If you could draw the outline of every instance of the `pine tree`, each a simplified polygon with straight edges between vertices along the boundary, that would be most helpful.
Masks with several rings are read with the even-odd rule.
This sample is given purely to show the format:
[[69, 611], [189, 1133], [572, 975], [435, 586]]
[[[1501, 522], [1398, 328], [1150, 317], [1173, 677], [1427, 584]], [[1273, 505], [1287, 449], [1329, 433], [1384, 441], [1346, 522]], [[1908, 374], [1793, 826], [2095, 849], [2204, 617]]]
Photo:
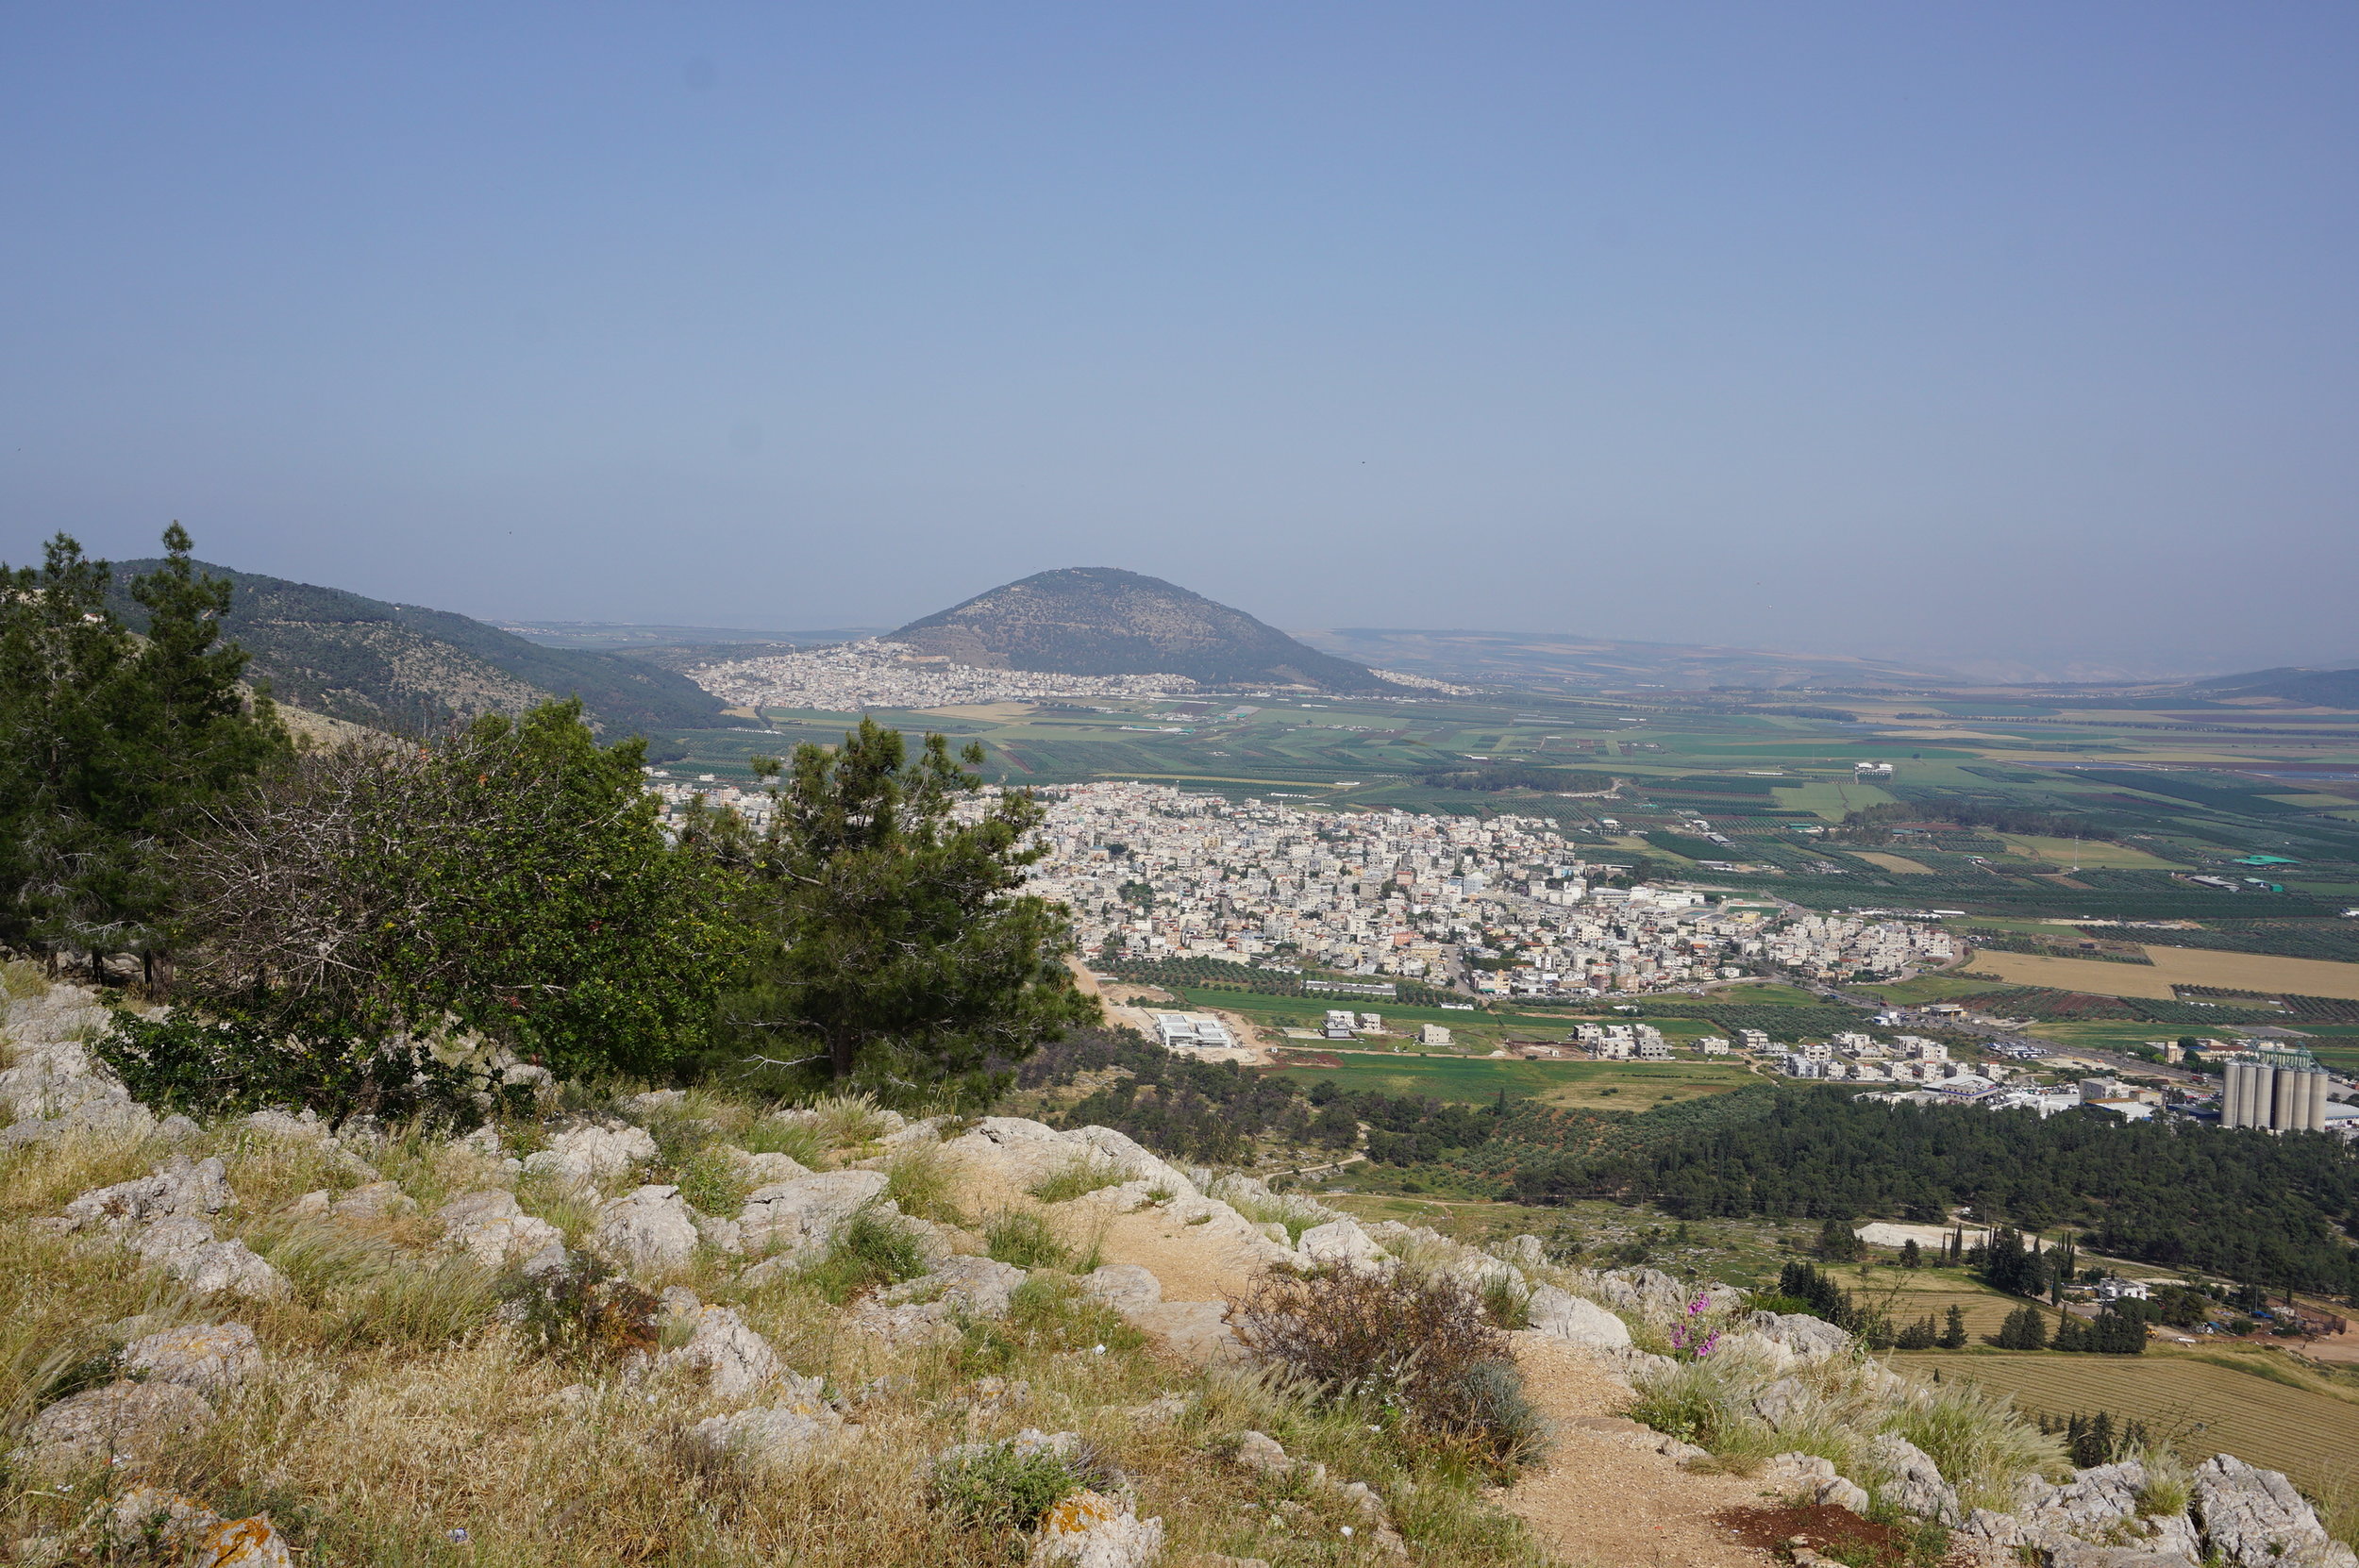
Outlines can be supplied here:
[[248, 656], [219, 639], [219, 623], [231, 605], [231, 584], [194, 573], [188, 534], [176, 523], [165, 531], [166, 563], [129, 584], [130, 596], [147, 614], [143, 636], [134, 637], [107, 607], [110, 571], [62, 533], [49, 542], [42, 569], [0, 570], [0, 941], [85, 955], [96, 978], [112, 954], [137, 953], [152, 980], [175, 898], [169, 853], [229, 791], [290, 747], [266, 696], [249, 694], [241, 683]]
[[1913, 1270], [1921, 1268], [1923, 1260], [1921, 1248], [1914, 1238], [1906, 1239], [1900, 1250], [1899, 1260], [1901, 1268]]
[[745, 915], [761, 941], [750, 983], [728, 998], [724, 1010], [749, 1062], [894, 1092], [949, 1084], [980, 1090], [1044, 1042], [1099, 1016], [1096, 1003], [1076, 990], [1062, 961], [1071, 939], [1062, 909], [1019, 892], [1027, 867], [1045, 852], [1025, 842], [1044, 810], [1028, 793], [1009, 792], [973, 820], [957, 820], [955, 809], [980, 790], [979, 746], [954, 761], [943, 736], [929, 735], [912, 759], [899, 732], [864, 719], [836, 750], [801, 744], [788, 765], [769, 836], [753, 861]]
[[1965, 1349], [1968, 1340], [1962, 1308], [1953, 1304], [1947, 1309], [1945, 1326], [1938, 1343], [1942, 1349]]

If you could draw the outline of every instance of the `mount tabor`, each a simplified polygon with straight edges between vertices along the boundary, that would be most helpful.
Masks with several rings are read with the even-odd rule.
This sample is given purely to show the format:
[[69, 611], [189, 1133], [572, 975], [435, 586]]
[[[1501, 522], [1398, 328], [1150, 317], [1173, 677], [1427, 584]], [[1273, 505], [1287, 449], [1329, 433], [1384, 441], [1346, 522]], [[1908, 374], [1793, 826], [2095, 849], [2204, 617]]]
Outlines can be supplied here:
[[1215, 686], [1297, 686], [1342, 692], [1382, 692], [1397, 690], [1364, 666], [1314, 650], [1251, 616], [1157, 578], [1113, 568], [1072, 568], [1045, 572], [995, 589], [892, 632], [889, 639], [965, 665], [1094, 676], [1173, 674]]

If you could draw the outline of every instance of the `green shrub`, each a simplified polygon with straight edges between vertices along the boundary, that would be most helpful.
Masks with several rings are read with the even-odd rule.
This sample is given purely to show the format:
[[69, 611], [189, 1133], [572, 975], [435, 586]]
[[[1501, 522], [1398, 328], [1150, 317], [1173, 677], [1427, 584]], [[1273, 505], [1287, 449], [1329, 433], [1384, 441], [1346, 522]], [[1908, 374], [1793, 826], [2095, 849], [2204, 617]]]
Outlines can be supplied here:
[[1084, 1443], [1061, 1445], [1029, 1429], [1012, 1439], [956, 1445], [935, 1458], [929, 1486], [936, 1504], [970, 1528], [996, 1535], [1016, 1545], [1058, 1500], [1075, 1492], [1109, 1483], [1113, 1473]]
[[520, 1115], [533, 1109], [528, 1088], [500, 1085], [497, 1073], [445, 1064], [423, 1043], [371, 1038], [348, 1024], [328, 1021], [296, 1028], [230, 1014], [210, 1018], [183, 1008], [159, 1020], [117, 1010], [112, 1027], [92, 1043], [92, 1052], [120, 1076], [135, 1099], [158, 1109], [211, 1118], [287, 1106], [314, 1111], [334, 1127], [357, 1113], [387, 1122], [413, 1122], [443, 1132], [468, 1132], [502, 1109]]
[[725, 1215], [736, 1213], [752, 1189], [734, 1156], [715, 1147], [705, 1147], [691, 1154], [674, 1168], [672, 1175], [683, 1199], [700, 1213]]
[[1401, 1270], [1380, 1272], [1330, 1264], [1300, 1274], [1274, 1272], [1263, 1276], [1238, 1303], [1234, 1318], [1241, 1339], [1255, 1359], [1335, 1403], [1359, 1404], [1393, 1411], [1419, 1435], [1450, 1447], [1470, 1448], [1488, 1463], [1508, 1469], [1536, 1458], [1526, 1415], [1504, 1393], [1505, 1381], [1521, 1387], [1506, 1335], [1488, 1319], [1481, 1298], [1461, 1280]]
[[992, 1216], [986, 1226], [987, 1253], [993, 1259], [1029, 1270], [1051, 1267], [1063, 1267], [1069, 1259], [1069, 1253], [1042, 1215], [1026, 1210], [1005, 1210]]
[[633, 1353], [651, 1353], [659, 1346], [659, 1303], [654, 1296], [587, 1254], [569, 1254], [561, 1266], [517, 1271], [505, 1277], [499, 1294], [512, 1311], [519, 1331], [543, 1353], [586, 1364], [609, 1362]]

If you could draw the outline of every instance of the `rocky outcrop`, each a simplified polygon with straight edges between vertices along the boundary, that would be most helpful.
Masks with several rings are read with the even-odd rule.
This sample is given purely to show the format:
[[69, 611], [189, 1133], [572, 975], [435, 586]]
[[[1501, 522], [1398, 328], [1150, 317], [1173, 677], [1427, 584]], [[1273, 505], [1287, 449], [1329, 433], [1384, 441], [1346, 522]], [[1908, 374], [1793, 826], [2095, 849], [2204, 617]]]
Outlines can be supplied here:
[[1045, 1515], [1027, 1568], [1148, 1568], [1162, 1553], [1165, 1531], [1161, 1518], [1138, 1519], [1129, 1496], [1083, 1490], [1057, 1501]]
[[1083, 1291], [1113, 1309], [1127, 1316], [1161, 1304], [1163, 1298], [1161, 1283], [1149, 1270], [1134, 1264], [1106, 1264], [1081, 1277], [1078, 1283]]
[[71, 1231], [94, 1229], [122, 1234], [167, 1218], [207, 1219], [234, 1204], [236, 1198], [227, 1184], [223, 1160], [213, 1157], [197, 1162], [177, 1155], [148, 1176], [86, 1192], [67, 1203], [57, 1227]]
[[640, 1187], [603, 1205], [589, 1243], [592, 1250], [630, 1273], [660, 1274], [680, 1269], [692, 1259], [700, 1239], [696, 1217], [675, 1186], [651, 1184]]
[[122, 1381], [75, 1395], [43, 1409], [28, 1427], [21, 1456], [31, 1471], [47, 1474], [94, 1467], [138, 1467], [153, 1461], [169, 1443], [196, 1435], [214, 1419], [214, 1409], [196, 1390], [182, 1383], [160, 1381]]
[[512, 1193], [493, 1189], [467, 1193], [444, 1205], [435, 1215], [444, 1230], [443, 1246], [470, 1257], [486, 1268], [502, 1268], [562, 1243], [563, 1234], [556, 1226], [525, 1213]]
[[2197, 1467], [2193, 1482], [2194, 1509], [2207, 1544], [2230, 1568], [2352, 1568], [2359, 1560], [2351, 1548], [2330, 1539], [2311, 1508], [2282, 1474], [2259, 1469], [2224, 1453]]
[[759, 1468], [788, 1468], [809, 1460], [825, 1457], [838, 1441], [856, 1433], [827, 1396], [823, 1379], [782, 1372], [777, 1373], [769, 1405], [704, 1420], [693, 1430], [695, 1441], [712, 1452], [729, 1454]]
[[290, 1294], [290, 1284], [270, 1262], [252, 1251], [243, 1240], [216, 1240], [210, 1226], [200, 1219], [177, 1217], [157, 1222], [130, 1239], [129, 1244], [142, 1260], [185, 1285], [192, 1295], [202, 1297], [226, 1293], [258, 1300], [276, 1300]]
[[778, 1374], [781, 1364], [770, 1344], [731, 1309], [708, 1305], [695, 1311], [689, 1339], [683, 1346], [659, 1354], [655, 1363], [658, 1370], [702, 1374], [709, 1392], [718, 1398], [744, 1398], [751, 1395]]
[[749, 1195], [737, 1217], [744, 1250], [754, 1257], [778, 1252], [796, 1257], [823, 1249], [852, 1216], [871, 1205], [881, 1207], [888, 1177], [882, 1172], [853, 1169], [809, 1176], [760, 1188]]
[[261, 1366], [261, 1353], [253, 1330], [242, 1323], [226, 1323], [168, 1329], [142, 1337], [126, 1344], [121, 1359], [122, 1369], [147, 1382], [181, 1384], [206, 1393], [223, 1393], [250, 1377]]
[[1527, 1313], [1532, 1330], [1571, 1343], [1594, 1349], [1610, 1349], [1630, 1346], [1633, 1341], [1630, 1329], [1621, 1318], [1595, 1303], [1550, 1285], [1542, 1285], [1532, 1291]]
[[661, 1153], [652, 1137], [642, 1127], [619, 1124], [584, 1126], [556, 1135], [545, 1148], [527, 1157], [522, 1167], [527, 1174], [550, 1176], [570, 1185], [592, 1184], [627, 1174], [634, 1165], [655, 1159]]

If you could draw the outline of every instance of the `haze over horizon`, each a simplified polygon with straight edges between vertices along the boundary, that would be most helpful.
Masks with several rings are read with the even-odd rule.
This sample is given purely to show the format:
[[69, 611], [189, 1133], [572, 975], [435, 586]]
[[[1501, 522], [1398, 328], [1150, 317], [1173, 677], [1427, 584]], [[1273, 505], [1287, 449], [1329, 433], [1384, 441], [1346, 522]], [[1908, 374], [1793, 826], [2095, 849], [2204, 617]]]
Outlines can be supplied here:
[[19, 8], [0, 23], [8, 374], [0, 378], [0, 559], [23, 562], [58, 528], [115, 558], [147, 556], [173, 517], [219, 563], [491, 618], [789, 627], [897, 625], [1048, 567], [1111, 564], [1169, 579], [1280, 626], [1477, 627], [1839, 653], [1991, 670], [2185, 674], [2359, 659], [2348, 608], [2359, 584], [2358, 275], [2359, 14], [2336, 6], [1452, 8], [1209, 5], [1166, 11], [1074, 7], [672, 8]]

